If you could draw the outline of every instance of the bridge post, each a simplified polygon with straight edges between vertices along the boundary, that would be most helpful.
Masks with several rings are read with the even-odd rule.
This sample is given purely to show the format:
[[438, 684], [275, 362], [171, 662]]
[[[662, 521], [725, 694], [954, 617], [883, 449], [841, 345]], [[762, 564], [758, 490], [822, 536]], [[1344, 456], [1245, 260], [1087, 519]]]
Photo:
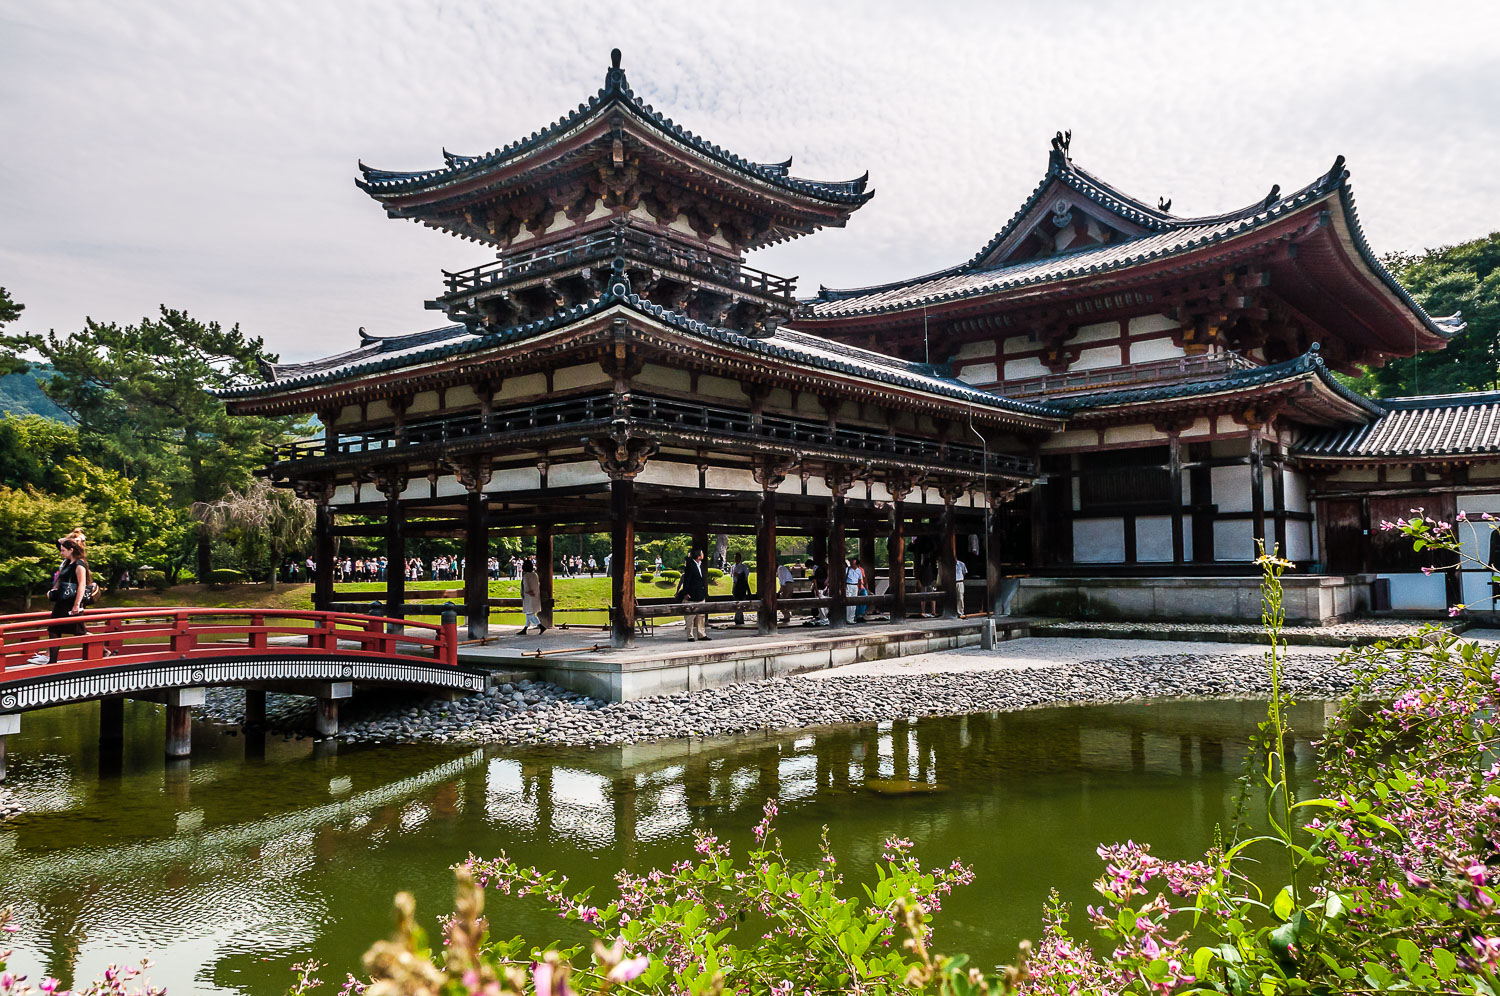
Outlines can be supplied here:
[[352, 682], [328, 682], [318, 686], [316, 698], [318, 706], [315, 718], [315, 732], [322, 737], [336, 736], [339, 731], [339, 701], [352, 697]]
[[245, 693], [245, 708], [243, 726], [247, 729], [264, 727], [266, 723], [266, 691], [261, 689], [246, 688]]
[[206, 689], [202, 687], [189, 687], [168, 690], [165, 695], [166, 711], [166, 757], [171, 758], [184, 758], [189, 756], [191, 751], [191, 707], [206, 704]]
[[18, 733], [20, 728], [20, 716], [17, 712], [8, 714], [0, 714], [0, 782], [4, 782], [6, 775], [6, 740], [9, 735]]
[[100, 699], [100, 714], [99, 741], [101, 746], [116, 747], [122, 743], [124, 738], [124, 697], [119, 697]]
[[400, 490], [392, 490], [388, 496], [386, 515], [386, 550], [387, 562], [386, 585], [386, 615], [397, 621], [387, 624], [387, 632], [400, 633], [404, 630], [399, 621], [403, 617], [406, 591], [406, 548], [404, 526], [404, 514], [400, 501]]

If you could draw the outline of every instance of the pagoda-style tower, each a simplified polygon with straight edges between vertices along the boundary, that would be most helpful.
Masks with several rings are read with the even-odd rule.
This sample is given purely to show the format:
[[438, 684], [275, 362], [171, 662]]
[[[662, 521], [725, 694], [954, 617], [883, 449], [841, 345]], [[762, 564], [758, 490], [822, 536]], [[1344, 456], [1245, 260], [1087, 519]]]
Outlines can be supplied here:
[[688, 132], [641, 101], [630, 89], [616, 48], [602, 90], [575, 111], [529, 137], [479, 157], [444, 153], [446, 166], [425, 172], [391, 172], [359, 165], [364, 176], [356, 182], [395, 218], [408, 218], [497, 248], [497, 261], [446, 275], [446, 291], [426, 305], [481, 333], [541, 319], [593, 299], [625, 277], [629, 289], [651, 303], [696, 320], [762, 337], [770, 333], [795, 311], [794, 281], [745, 266], [744, 252], [846, 222], [851, 212], [871, 198], [866, 176], [843, 182], [816, 182], [789, 176], [790, 159], [776, 164], [751, 163]]

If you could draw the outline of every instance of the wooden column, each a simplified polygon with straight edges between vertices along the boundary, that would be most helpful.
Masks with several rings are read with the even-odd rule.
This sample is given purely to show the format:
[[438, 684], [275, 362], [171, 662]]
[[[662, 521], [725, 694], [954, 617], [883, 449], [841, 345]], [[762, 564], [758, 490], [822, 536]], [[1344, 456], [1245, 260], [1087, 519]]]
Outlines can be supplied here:
[[[386, 517], [386, 556], [388, 561], [386, 575], [386, 616], [398, 620], [404, 617], [406, 566], [406, 552], [403, 510], [399, 498], [401, 488], [388, 491]], [[399, 622], [387, 625], [399, 627]]]
[[[1047, 565], [1046, 546], [1048, 525], [1047, 506], [1053, 487], [1057, 486], [1053, 480], [1041, 476], [1029, 494], [1030, 530], [1030, 565], [1034, 571], [1043, 568]], [[1036, 473], [1041, 474], [1041, 459], [1039, 449], [1033, 447], [1032, 458]]]
[[1285, 489], [1285, 472], [1284, 455], [1278, 447], [1271, 466], [1272, 477], [1274, 535], [1279, 557], [1288, 558], [1287, 526], [1287, 515]]
[[553, 624], [554, 579], [554, 549], [553, 536], [550, 525], [541, 525], [537, 527], [536, 542], [536, 557], [539, 580], [539, 617], [543, 626], [551, 628]]
[[[893, 598], [891, 613], [892, 621], [904, 620], [907, 616], [905, 562], [905, 515], [901, 500], [897, 497], [892, 503], [892, 523], [888, 543], [888, 555], [890, 584], [889, 591]], [[896, 488], [891, 491], [896, 495]]]
[[[1250, 455], [1250, 479], [1252, 506], [1254, 540], [1264, 544], [1266, 537], [1266, 523], [1264, 493], [1264, 466], [1261, 428], [1257, 427], [1251, 429], [1249, 437]], [[1258, 555], [1258, 548], [1252, 551], [1252, 556]]]
[[1001, 615], [1000, 590], [1004, 579], [1003, 514], [1004, 509], [1003, 500], [994, 492], [989, 492], [987, 496], [990, 505], [986, 513], [986, 609], [991, 616]]
[[314, 550], [314, 609], [326, 611], [333, 600], [334, 544], [334, 515], [327, 502], [319, 502], [316, 507]]
[[830, 480], [829, 484], [833, 492], [828, 511], [827, 561], [829, 576], [829, 590], [832, 601], [829, 610], [830, 626], [841, 626], [846, 624], [847, 607], [845, 590], [846, 564], [846, 515], [845, 496], [848, 486], [842, 482]]
[[766, 487], [762, 494], [757, 532], [756, 555], [756, 585], [760, 603], [757, 618], [757, 632], [763, 636], [777, 633], [777, 556], [776, 533], [776, 492], [774, 487]]
[[1182, 469], [1180, 431], [1172, 431], [1168, 434], [1169, 452], [1170, 506], [1172, 510], [1171, 528], [1172, 532], [1172, 552], [1174, 565], [1181, 566], [1185, 561], [1185, 527], [1182, 498]]
[[467, 496], [464, 557], [466, 562], [463, 586], [468, 639], [482, 639], [488, 635], [489, 627], [488, 581], [487, 564], [489, 549], [488, 525], [486, 519], [486, 499], [483, 494], [475, 492]]
[[611, 645], [617, 648], [633, 647], [636, 619], [635, 578], [634, 568], [635, 512], [633, 496], [633, 479], [626, 477], [611, 479]]
[[953, 502], [945, 497], [945, 504], [940, 519], [940, 533], [938, 547], [938, 581], [941, 598], [939, 615], [950, 618], [956, 617], [958, 613], [956, 570], [956, 525]]

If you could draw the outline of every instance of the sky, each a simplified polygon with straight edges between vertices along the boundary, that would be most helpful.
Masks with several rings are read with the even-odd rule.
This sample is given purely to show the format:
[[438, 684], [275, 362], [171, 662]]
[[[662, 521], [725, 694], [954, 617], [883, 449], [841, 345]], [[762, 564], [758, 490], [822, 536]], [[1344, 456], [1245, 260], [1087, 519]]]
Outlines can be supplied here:
[[1215, 214], [1309, 182], [1345, 154], [1363, 225], [1376, 251], [1415, 250], [1478, 237], [1500, 228], [1500, 3], [1019, 3], [628, 2], [397, 0], [179, 2], [0, 0], [0, 281], [26, 308], [20, 329], [74, 331], [88, 318], [131, 323], [164, 304], [259, 335], [282, 360], [308, 359], [353, 347], [358, 327], [389, 335], [443, 324], [423, 303], [441, 290], [441, 272], [493, 259], [493, 250], [392, 219], [354, 185], [357, 161], [392, 170], [441, 166], [441, 150], [482, 154], [551, 123], [598, 90], [615, 46], [635, 92], [683, 126], [753, 161], [793, 159], [796, 176], [845, 179], [869, 170], [876, 195], [847, 225], [753, 254], [750, 264], [799, 279], [799, 293], [915, 276], [967, 259], [1005, 223], [1042, 177], [1053, 132], [1071, 128], [1073, 161], [1141, 199], [1172, 198], [1174, 214]]

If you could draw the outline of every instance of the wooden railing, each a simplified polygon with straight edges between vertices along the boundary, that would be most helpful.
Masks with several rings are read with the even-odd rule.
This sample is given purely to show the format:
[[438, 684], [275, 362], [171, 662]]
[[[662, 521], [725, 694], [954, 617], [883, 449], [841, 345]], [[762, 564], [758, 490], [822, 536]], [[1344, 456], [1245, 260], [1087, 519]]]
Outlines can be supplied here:
[[468, 296], [502, 283], [620, 256], [711, 280], [726, 287], [792, 302], [797, 280], [762, 271], [668, 239], [625, 228], [618, 228], [578, 240], [539, 248], [460, 271], [443, 271], [447, 288], [445, 297]]
[[1232, 350], [1214, 353], [1075, 371], [1016, 380], [1001, 381], [995, 389], [998, 394], [1011, 399], [1116, 387], [1124, 387], [1175, 380], [1192, 380], [1222, 375], [1234, 371], [1254, 368], [1257, 364]]
[[[97, 668], [262, 655], [270, 651], [278, 657], [317, 656], [457, 666], [457, 618], [447, 614], [441, 623], [404, 622], [400, 632], [387, 632], [389, 620], [379, 615], [302, 610], [246, 610], [177, 607], [169, 608], [107, 610], [54, 619], [44, 612], [0, 617], [0, 684]], [[54, 634], [50, 628], [82, 624], [87, 631], [79, 635]], [[33, 655], [44, 655], [54, 648], [59, 651], [56, 663], [30, 663]]]
[[[464, 441], [516, 432], [593, 424], [604, 425], [621, 416], [642, 427], [665, 431], [679, 429], [757, 441], [824, 447], [899, 459], [958, 466], [979, 471], [987, 458], [980, 447], [880, 431], [830, 426], [824, 421], [777, 415], [754, 416], [749, 411], [636, 394], [630, 395], [623, 411], [616, 409], [614, 394], [596, 394], [558, 401], [497, 411], [485, 416], [472, 412], [339, 436], [333, 454], [339, 456], [400, 450], [420, 446], [445, 446]], [[322, 440], [303, 440], [272, 452], [273, 462], [320, 458], [329, 455]], [[990, 451], [988, 459], [989, 470], [1030, 474], [1033, 467], [1029, 459]]]

